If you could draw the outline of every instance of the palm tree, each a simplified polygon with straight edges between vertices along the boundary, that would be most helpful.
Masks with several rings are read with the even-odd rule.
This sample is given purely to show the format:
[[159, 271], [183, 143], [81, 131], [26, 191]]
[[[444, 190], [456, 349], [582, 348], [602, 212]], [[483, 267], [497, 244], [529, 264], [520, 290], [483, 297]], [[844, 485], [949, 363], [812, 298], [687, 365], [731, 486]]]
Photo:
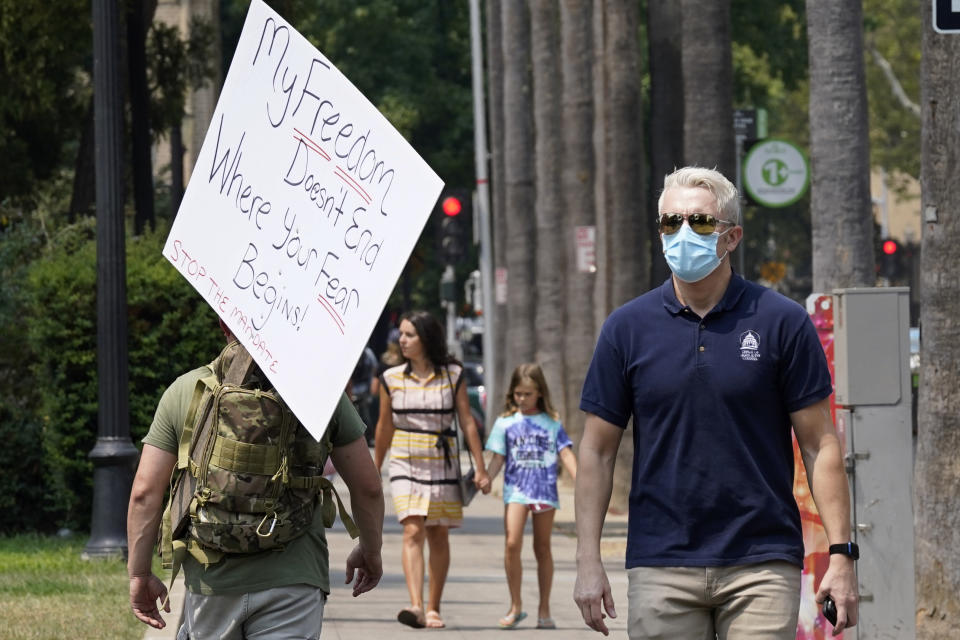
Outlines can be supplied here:
[[503, 70], [505, 207], [506, 227], [506, 257], [508, 278], [506, 358], [507, 370], [520, 363], [531, 361], [535, 355], [536, 335], [534, 328], [534, 310], [536, 302], [535, 260], [536, 232], [535, 219], [532, 213], [535, 203], [534, 182], [532, 100], [531, 84], [530, 21], [528, 6], [520, 2], [502, 2]]
[[733, 78], [732, 67], [730, 15], [730, 0], [716, 0], [709, 2], [694, 0], [682, 0], [683, 21], [682, 52], [684, 115], [684, 128], [683, 147], [685, 164], [715, 168], [732, 180], [735, 175], [735, 142], [733, 128], [732, 93]]
[[607, 94], [606, 102], [607, 178], [610, 207], [607, 216], [609, 302], [611, 308], [619, 306], [646, 290], [649, 279], [648, 247], [650, 239], [647, 222], [650, 218], [646, 206], [643, 158], [642, 109], [640, 96], [639, 9], [637, 3], [630, 0], [605, 0], [606, 25], [604, 46]]
[[533, 88], [534, 122], [537, 133], [535, 144], [536, 170], [536, 300], [535, 321], [537, 332], [536, 360], [541, 364], [549, 387], [554, 390], [558, 410], [563, 417], [569, 415], [563, 388], [564, 362], [563, 338], [564, 332], [564, 274], [565, 254], [557, 249], [563, 245], [563, 202], [560, 190], [560, 172], [562, 153], [562, 141], [557, 128], [561, 116], [560, 101], [561, 85], [559, 12], [556, 0], [532, 0], [531, 5], [532, 56], [534, 80]]
[[[598, 237], [603, 239], [595, 298], [599, 312], [598, 327], [610, 311], [647, 290], [649, 282], [649, 221], [643, 163], [642, 109], [640, 95], [639, 6], [631, 0], [595, 0], [595, 82], [596, 125], [601, 133], [593, 137], [597, 140], [597, 182], [599, 192], [597, 221]], [[627, 508], [631, 480], [633, 452], [632, 439], [626, 436], [619, 447], [611, 504], [612, 508], [623, 510]]]
[[922, 332], [917, 442], [914, 485], [917, 639], [956, 637], [955, 621], [960, 612], [960, 558], [953, 551], [960, 548], [960, 470], [955, 462], [960, 444], [960, 395], [956, 394], [957, 362], [960, 357], [957, 317], [960, 312], [960, 281], [957, 277], [957, 266], [960, 262], [960, 164], [960, 125], [960, 88], [956, 81], [956, 71], [960, 66], [960, 37], [936, 33], [931, 29], [931, 3], [923, 3], [922, 100], [922, 201], [923, 223], [920, 277], [921, 296], [920, 321]]
[[[568, 409], [578, 408], [580, 391], [592, 355], [595, 337], [595, 326], [592, 303], [595, 274], [578, 268], [577, 259], [576, 234], [595, 226], [592, 78], [591, 69], [592, 52], [592, 3], [579, 0], [561, 0], [561, 57], [563, 72], [563, 85], [561, 99], [561, 119], [563, 142], [561, 185], [565, 211], [563, 228], [566, 235], [563, 245], [567, 258], [566, 281], [566, 329], [564, 333], [564, 350], [566, 362], [565, 387]], [[578, 411], [571, 411], [566, 417], [570, 435], [578, 441], [583, 428], [583, 417]]]
[[[500, 0], [488, 0], [486, 7], [487, 58], [489, 143], [491, 162], [491, 233], [493, 241], [493, 261], [496, 274], [505, 275], [507, 266], [506, 259], [506, 199], [504, 159], [503, 51], [502, 32], [502, 12]], [[496, 290], [494, 309], [485, 312], [494, 314], [495, 333], [493, 343], [495, 354], [495, 371], [486, 372], [485, 383], [489, 390], [489, 406], [485, 408], [487, 415], [492, 415], [502, 395], [502, 389], [506, 376], [506, 360], [507, 306], [506, 301]], [[497, 287], [496, 282], [485, 285]]]
[[861, 0], [806, 0], [809, 53], [810, 98], [809, 105], [812, 176], [811, 209], [813, 264], [813, 291], [828, 293], [838, 287], [871, 286], [875, 284], [872, 207], [869, 186], [869, 158], [868, 123], [864, 66]]
[[651, 286], [657, 286], [671, 274], [663, 256], [655, 225], [656, 203], [666, 175], [684, 165], [684, 105], [683, 84], [677, 80], [682, 78], [682, 5], [675, 0], [648, 0], [648, 34], [650, 81], [650, 184], [648, 201], [650, 205], [650, 219], [647, 226], [653, 239], [651, 243]]

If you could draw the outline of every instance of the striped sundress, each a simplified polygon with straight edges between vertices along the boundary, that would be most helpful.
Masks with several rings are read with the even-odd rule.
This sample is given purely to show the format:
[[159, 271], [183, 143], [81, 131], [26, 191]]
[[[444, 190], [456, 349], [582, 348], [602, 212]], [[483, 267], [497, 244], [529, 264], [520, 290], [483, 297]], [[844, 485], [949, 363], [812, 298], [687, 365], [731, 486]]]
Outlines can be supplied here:
[[457, 447], [454, 423], [456, 390], [461, 382], [462, 367], [455, 364], [439, 367], [426, 379], [418, 378], [411, 370], [408, 363], [387, 369], [383, 374], [383, 384], [389, 392], [395, 429], [391, 442], [389, 474], [395, 509], [399, 522], [411, 515], [426, 516], [425, 525], [444, 525], [454, 528], [462, 524], [462, 506], [457, 479]]

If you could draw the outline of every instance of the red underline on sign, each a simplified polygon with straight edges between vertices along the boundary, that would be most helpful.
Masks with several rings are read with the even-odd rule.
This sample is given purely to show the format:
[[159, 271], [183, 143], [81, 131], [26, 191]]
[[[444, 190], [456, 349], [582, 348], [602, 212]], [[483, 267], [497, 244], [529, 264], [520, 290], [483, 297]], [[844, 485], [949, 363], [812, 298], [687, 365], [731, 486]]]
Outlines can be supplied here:
[[318, 296], [317, 298], [334, 321], [336, 326], [342, 335], [344, 334], [344, 322], [336, 311], [328, 301], [322, 296]]
[[335, 174], [339, 177], [350, 187], [356, 191], [365, 202], [369, 205], [371, 201], [369, 194], [350, 176], [338, 165], [335, 169]]
[[305, 134], [295, 127], [294, 130], [299, 136], [295, 135], [294, 138], [304, 142], [308, 147], [316, 152], [328, 161], [332, 158], [316, 143]]

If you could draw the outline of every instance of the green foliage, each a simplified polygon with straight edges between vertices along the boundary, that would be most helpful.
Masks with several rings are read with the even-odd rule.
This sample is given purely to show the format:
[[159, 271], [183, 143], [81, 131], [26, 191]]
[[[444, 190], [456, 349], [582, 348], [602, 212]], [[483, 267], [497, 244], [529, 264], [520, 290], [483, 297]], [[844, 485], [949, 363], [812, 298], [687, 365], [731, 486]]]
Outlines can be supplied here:
[[807, 55], [804, 0], [731, 0], [731, 22], [733, 49], [735, 104], [745, 106], [768, 107], [805, 78], [807, 73]]
[[77, 138], [90, 96], [89, 76], [86, 69], [89, 65], [92, 41], [90, 4], [83, 0], [35, 3], [18, 0], [0, 0], [0, 93], [0, 194], [6, 197], [28, 194], [36, 181], [48, 179], [62, 162], [65, 148]]
[[190, 88], [200, 88], [213, 76], [215, 71], [211, 58], [211, 44], [216, 36], [213, 28], [208, 22], [195, 18], [190, 23], [188, 40], [182, 40], [178, 28], [159, 22], [152, 24], [147, 35], [146, 52], [148, 63], [147, 75], [151, 100], [151, 126], [155, 136], [159, 136], [178, 125], [183, 118], [187, 93]]
[[[904, 176], [920, 179], [921, 118], [919, 114], [909, 109], [895, 96], [892, 82], [881, 66], [884, 61], [890, 65], [890, 72], [902, 88], [908, 100], [917, 105], [921, 99], [920, 75], [921, 55], [921, 13], [915, 3], [901, 0], [865, 0], [864, 5], [865, 24], [866, 70], [870, 131], [871, 166], [885, 168], [891, 177], [894, 189], [901, 193], [905, 191]], [[877, 58], [871, 48], [882, 57], [882, 61]]]
[[[40, 385], [39, 419], [44, 435], [44, 448], [49, 471], [47, 487], [62, 525], [86, 530], [91, 512], [92, 484], [92, 465], [86, 457], [96, 442], [98, 397], [96, 350], [96, 245], [94, 220], [86, 219], [62, 229], [53, 239], [47, 252], [29, 266], [27, 314], [32, 318], [26, 334], [35, 359], [31, 371]], [[135, 442], [139, 442], [151, 422], [154, 408], [164, 388], [178, 375], [215, 357], [221, 340], [214, 313], [162, 256], [163, 234], [155, 232], [128, 241], [127, 266], [130, 431]]]
[[[0, 476], [0, 505], [5, 515], [0, 531], [86, 529], [91, 512], [92, 468], [87, 456], [96, 442], [98, 411], [96, 305], [96, 226], [91, 217], [66, 225], [60, 213], [66, 208], [60, 183], [50, 188], [59, 198], [39, 193], [34, 200], [41, 204], [29, 212], [0, 206], [0, 212], [9, 224], [0, 235], [0, 374], [5, 392], [0, 398], [0, 435], [6, 445], [0, 452], [0, 463], [7, 472]], [[145, 435], [161, 392], [177, 375], [215, 357], [222, 341], [213, 312], [161, 254], [166, 231], [157, 231], [127, 241], [127, 270], [130, 431], [135, 443]]]

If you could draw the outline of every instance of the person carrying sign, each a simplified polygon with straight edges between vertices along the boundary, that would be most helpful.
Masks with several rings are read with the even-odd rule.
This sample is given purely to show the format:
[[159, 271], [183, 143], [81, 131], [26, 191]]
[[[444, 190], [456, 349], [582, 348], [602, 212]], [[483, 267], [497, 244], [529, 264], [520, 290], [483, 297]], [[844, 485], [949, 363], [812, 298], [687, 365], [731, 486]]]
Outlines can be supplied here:
[[[157, 602], [169, 613], [166, 586], [151, 571], [152, 550], [161, 526], [164, 495], [185, 444], [192, 444], [184, 429], [201, 434], [210, 432], [198, 406], [198, 390], [213, 386], [219, 422], [207, 454], [191, 449], [188, 468], [179, 472], [178, 481], [199, 467], [198, 486], [203, 488], [190, 504], [189, 535], [172, 541], [183, 545], [182, 566], [188, 591], [184, 602], [184, 620], [177, 638], [224, 638], [273, 637], [319, 638], [325, 602], [329, 592], [328, 553], [323, 529], [331, 524], [336, 510], [329, 481], [325, 485], [321, 470], [328, 454], [348, 487], [360, 542], [346, 559], [346, 583], [352, 582], [355, 597], [376, 587], [382, 575], [381, 547], [384, 506], [380, 476], [372, 462], [364, 438], [364, 425], [344, 393], [321, 441], [317, 443], [279, 399], [269, 414], [265, 398], [272, 395], [272, 386], [259, 370], [248, 363], [242, 386], [228, 388], [227, 380], [248, 355], [221, 320], [228, 347], [212, 365], [201, 367], [179, 377], [163, 394], [146, 437], [130, 497], [127, 525], [131, 608], [138, 619], [155, 628], [165, 627]], [[254, 445], [221, 436], [225, 429], [250, 433], [267, 429], [273, 414], [284, 416], [282, 424], [295, 446]], [[283, 496], [244, 495], [244, 484], [260, 482], [283, 481]], [[265, 515], [254, 514], [254, 534], [246, 534], [235, 524], [262, 507]], [[239, 388], [247, 394], [245, 402], [227, 400], [227, 392]], [[248, 473], [252, 458], [259, 458], [262, 474]], [[231, 504], [239, 513], [217, 511], [212, 504], [218, 500], [221, 507]], [[169, 526], [176, 528], [179, 522], [172, 518], [164, 522], [165, 548]], [[288, 488], [293, 510], [282, 507]], [[172, 490], [171, 511], [180, 492]]]
[[792, 433], [799, 444], [810, 487], [831, 546], [830, 564], [817, 590], [816, 601], [835, 600], [838, 614], [834, 634], [857, 624], [856, 545], [851, 542], [850, 501], [841, 448], [830, 414], [831, 376], [816, 331], [805, 309], [780, 294], [747, 281], [731, 270], [729, 255], [743, 239], [738, 194], [731, 182], [715, 170], [687, 166], [667, 176], [660, 199], [658, 221], [664, 253], [673, 275], [662, 286], [616, 309], [603, 325], [583, 388], [580, 407], [587, 415], [579, 452], [575, 505], [578, 539], [575, 599], [588, 626], [606, 635], [605, 615], [616, 615], [610, 587], [600, 558], [600, 533], [612, 488], [614, 463], [625, 428], [632, 417], [634, 452], [626, 560], [628, 574], [629, 632], [630, 638], [736, 638], [791, 640], [796, 636], [804, 550], [800, 514], [793, 494], [794, 468]]

